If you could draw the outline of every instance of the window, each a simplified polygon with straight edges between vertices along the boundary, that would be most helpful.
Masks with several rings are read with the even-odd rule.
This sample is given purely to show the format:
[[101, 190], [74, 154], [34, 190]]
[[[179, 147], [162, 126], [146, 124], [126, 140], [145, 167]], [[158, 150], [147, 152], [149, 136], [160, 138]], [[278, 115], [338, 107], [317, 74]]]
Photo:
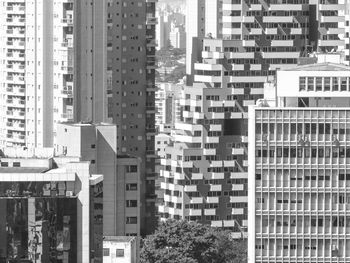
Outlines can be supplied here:
[[330, 91], [330, 77], [325, 77], [324, 80], [324, 91]]
[[314, 91], [314, 77], [308, 77], [308, 91]]
[[340, 79], [341, 89], [339, 90], [343, 91], [347, 91], [347, 78], [345, 77], [341, 77]]
[[129, 183], [131, 184], [126, 184], [126, 191], [137, 191], [137, 183]]
[[136, 165], [130, 165], [126, 167], [126, 169], [128, 173], [136, 173], [138, 170]]
[[316, 91], [322, 91], [322, 78], [320, 77], [316, 77]]
[[116, 257], [124, 257], [124, 249], [116, 249]]
[[332, 90], [334, 91], [338, 91], [339, 90], [338, 85], [338, 78], [337, 77], [333, 77], [332, 80]]
[[108, 248], [103, 248], [103, 256], [109, 256], [110, 254], [110, 249]]
[[137, 200], [127, 200], [126, 203], [126, 207], [137, 207]]
[[126, 217], [126, 224], [137, 224], [137, 217]]
[[13, 167], [20, 167], [20, 162], [13, 162]]

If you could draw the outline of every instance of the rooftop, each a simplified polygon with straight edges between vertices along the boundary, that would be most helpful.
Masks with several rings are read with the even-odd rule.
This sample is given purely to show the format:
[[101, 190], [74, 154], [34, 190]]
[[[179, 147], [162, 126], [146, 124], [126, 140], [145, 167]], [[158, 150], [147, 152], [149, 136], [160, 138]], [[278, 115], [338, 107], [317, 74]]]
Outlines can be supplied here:
[[128, 242], [128, 243], [133, 241], [136, 238], [133, 236], [104, 236], [104, 241], [109, 241], [120, 242], [124, 242], [124, 243]]
[[313, 64], [299, 65], [295, 67], [283, 69], [282, 71], [350, 71], [350, 67], [342, 64], [329, 63], [327, 62], [325, 63], [317, 63]]
[[61, 122], [63, 123], [59, 123], [61, 124], [69, 126], [77, 127], [81, 127], [96, 126], [115, 126], [115, 124], [109, 123], [100, 123], [84, 122], [77, 122], [79, 123], [73, 122]]
[[47, 171], [49, 169], [45, 167], [0, 167], [0, 174], [3, 173], [43, 173]]

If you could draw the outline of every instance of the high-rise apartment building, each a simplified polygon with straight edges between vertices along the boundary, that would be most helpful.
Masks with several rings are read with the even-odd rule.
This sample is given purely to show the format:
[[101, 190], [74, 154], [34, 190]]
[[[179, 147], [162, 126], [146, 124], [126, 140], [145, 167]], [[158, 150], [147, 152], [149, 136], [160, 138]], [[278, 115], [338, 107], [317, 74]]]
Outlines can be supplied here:
[[0, 130], [0, 146], [53, 147], [56, 130], [56, 123], [69, 120], [98, 121], [103, 121], [105, 117], [106, 96], [105, 92], [106, 84], [106, 5], [104, 0], [91, 2], [87, 1], [69, 1], [65, 0], [37, 1], [21, 0], [17, 1], [1, 0], [0, 5], [0, 54], [1, 58], [0, 67], [0, 86], [1, 92], [0, 101], [0, 118], [2, 124]]
[[277, 71], [276, 81], [266, 85], [266, 98], [250, 108], [249, 117], [248, 224], [248, 262], [348, 262], [350, 258], [350, 216], [349, 212], [350, 202], [349, 184], [350, 180], [349, 168], [350, 160], [349, 142], [350, 138], [350, 66], [328, 63], [320, 64], [304, 65], [286, 70]]
[[[164, 179], [162, 186], [165, 191], [164, 205], [159, 207], [161, 218], [183, 218], [195, 220], [217, 226], [232, 227], [237, 236], [247, 228], [247, 179], [248, 157], [247, 153], [248, 131], [248, 106], [254, 104], [257, 99], [262, 98], [264, 90], [264, 83], [273, 77], [277, 69], [293, 67], [297, 64], [300, 57], [318, 49], [322, 52], [344, 51], [345, 45], [344, 35], [345, 1], [312, 3], [308, 1], [285, 2], [267, 1], [224, 0], [223, 2], [217, 1], [217, 11], [223, 15], [217, 21], [221, 26], [215, 38], [206, 32], [201, 34], [207, 36], [201, 43], [203, 49], [200, 57], [190, 59], [187, 66], [193, 69], [192, 75], [187, 78], [194, 81], [193, 85], [185, 88], [183, 98], [180, 102], [183, 110], [181, 122], [175, 123], [174, 144], [166, 148], [167, 157], [160, 161], [164, 166], [160, 174]], [[196, 8], [201, 15], [211, 13], [202, 8]], [[193, 19], [199, 16], [192, 14]]]
[[35, 262], [39, 263], [52, 262], [73, 263], [102, 262], [102, 246], [103, 240], [102, 225], [103, 217], [102, 213], [103, 205], [102, 201], [103, 191], [103, 175], [92, 174], [88, 162], [80, 162], [78, 158], [56, 157], [52, 148], [25, 150], [10, 148], [4, 148], [0, 155], [0, 206], [1, 210], [0, 219], [0, 262]]
[[156, 66], [155, 57], [155, 28], [157, 21], [155, 17], [155, 7], [157, 0], [114, 1], [108, 0], [108, 7], [108, 115], [117, 126], [117, 151], [121, 156], [126, 154], [141, 158], [141, 198], [142, 202], [141, 211], [141, 234], [151, 233], [157, 222], [155, 218], [155, 204], [154, 185], [155, 179], [154, 160], [156, 156], [154, 149], [155, 121], [155, 70]]

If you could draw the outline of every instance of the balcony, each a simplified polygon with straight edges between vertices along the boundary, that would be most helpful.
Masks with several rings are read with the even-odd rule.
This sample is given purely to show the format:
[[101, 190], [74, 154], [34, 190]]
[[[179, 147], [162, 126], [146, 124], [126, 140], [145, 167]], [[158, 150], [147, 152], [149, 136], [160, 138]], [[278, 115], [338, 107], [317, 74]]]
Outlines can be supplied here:
[[149, 158], [158, 158], [158, 156], [155, 150], [147, 150], [146, 153], [146, 157]]
[[226, 160], [222, 161], [224, 162], [224, 167], [235, 167], [236, 165], [236, 160]]
[[146, 20], [146, 24], [149, 25], [156, 25], [158, 22], [157, 18], [153, 17], [147, 17]]
[[207, 204], [208, 203], [219, 203], [219, 197], [206, 197]]
[[210, 185], [210, 191], [222, 191], [222, 185]]
[[220, 76], [211, 76], [199, 75], [195, 75], [194, 78], [196, 82], [200, 82], [215, 83], [221, 83], [222, 81], [222, 77]]
[[146, 106], [146, 113], [149, 114], [155, 114], [156, 113], [156, 109], [155, 106]]
[[247, 203], [248, 201], [248, 197], [246, 196], [230, 196], [230, 202], [233, 203]]
[[63, 18], [62, 20], [61, 18], [61, 23], [62, 23], [68, 26], [73, 26], [74, 22], [73, 24], [73, 18]]
[[255, 47], [256, 43], [256, 41], [254, 40], [243, 40], [242, 44], [243, 44], [244, 47]]
[[232, 148], [232, 154], [235, 155], [243, 155], [244, 153], [244, 148]]
[[184, 187], [184, 191], [187, 192], [196, 192], [197, 190], [197, 185], [185, 185]]
[[193, 204], [202, 204], [204, 202], [202, 197], [193, 197], [190, 199], [190, 203]]
[[11, 6], [7, 6], [6, 9], [7, 13], [12, 14], [25, 14], [25, 6], [19, 5], [15, 5]]
[[232, 215], [243, 215], [244, 213], [244, 209], [242, 208], [232, 208]]
[[244, 185], [242, 184], [233, 184], [232, 186], [232, 190], [235, 191], [243, 191], [244, 189]]
[[204, 177], [202, 173], [192, 173], [191, 175], [191, 179], [194, 180], [202, 180]]
[[263, 23], [293, 23], [293, 16], [264, 16], [263, 19]]
[[216, 155], [216, 149], [203, 149], [203, 155]]
[[204, 211], [204, 215], [216, 215], [216, 209], [205, 209]]
[[68, 74], [73, 74], [73, 66], [63, 66], [62, 65], [61, 70]]
[[223, 163], [223, 161], [219, 160], [221, 161], [210, 161], [210, 167], [222, 167]]
[[321, 23], [334, 23], [345, 22], [345, 17], [343, 16], [321, 16]]
[[73, 96], [73, 91], [71, 90], [62, 90], [61, 93], [63, 96], [62, 97], [68, 98], [72, 98]]
[[202, 214], [202, 210], [200, 209], [187, 209], [185, 210], [185, 214], [186, 214], [190, 216], [201, 216]]
[[[208, 173], [209, 177], [208, 179], [223, 179], [225, 178], [225, 174], [223, 173]], [[204, 177], [207, 178], [207, 176]]]
[[157, 67], [156, 62], [154, 61], [147, 61], [146, 66], [147, 69], [156, 69]]
[[318, 45], [321, 46], [327, 46], [325, 47], [329, 46], [333, 47], [334, 46], [343, 46], [345, 45], [345, 41], [343, 40], [318, 40]]
[[195, 63], [194, 65], [194, 69], [197, 70], [214, 71], [221, 71], [223, 68], [224, 67], [220, 64], [216, 64], [202, 63]]
[[70, 49], [73, 48], [73, 41], [68, 41], [66, 40], [61, 43], [61, 47]]

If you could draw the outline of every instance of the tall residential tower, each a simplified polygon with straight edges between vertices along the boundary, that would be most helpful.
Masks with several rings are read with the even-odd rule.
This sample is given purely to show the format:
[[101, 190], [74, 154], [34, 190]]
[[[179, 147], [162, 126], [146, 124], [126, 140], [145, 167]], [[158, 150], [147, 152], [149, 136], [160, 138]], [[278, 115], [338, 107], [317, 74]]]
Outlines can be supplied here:
[[155, 17], [155, 7], [157, 0], [114, 1], [108, 0], [108, 7], [108, 115], [117, 126], [117, 151], [119, 155], [128, 155], [141, 158], [140, 168], [141, 172], [141, 234], [151, 233], [157, 222], [155, 218], [155, 197], [154, 193], [155, 175], [155, 163], [156, 154], [154, 150], [155, 122], [155, 70], [156, 66], [155, 57], [155, 28], [157, 21]]
[[49, 1], [35, 1], [21, 0], [17, 1], [1, 0], [0, 5], [0, 44], [2, 48], [0, 52], [1, 59], [0, 66], [0, 118], [2, 124], [0, 130], [0, 146], [53, 147], [56, 130], [56, 123], [69, 120], [81, 121], [103, 121], [105, 117], [106, 59], [106, 5], [104, 0], [91, 2], [86, 0], [82, 1], [55, 0]]

